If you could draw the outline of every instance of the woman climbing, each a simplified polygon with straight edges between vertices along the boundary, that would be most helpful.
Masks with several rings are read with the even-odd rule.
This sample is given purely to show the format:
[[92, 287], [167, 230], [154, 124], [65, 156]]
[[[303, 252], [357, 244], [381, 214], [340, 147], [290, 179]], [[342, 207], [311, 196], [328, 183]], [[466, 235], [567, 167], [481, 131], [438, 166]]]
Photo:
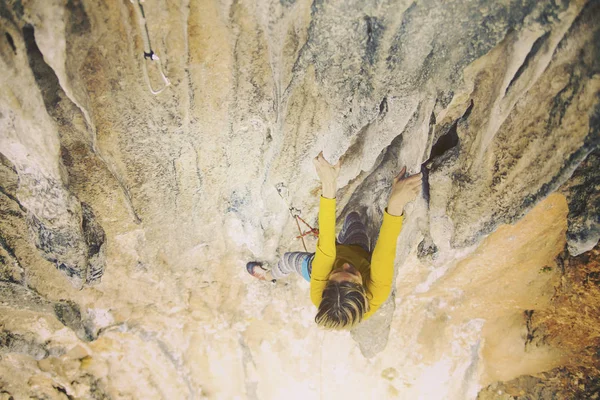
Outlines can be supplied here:
[[420, 173], [404, 178], [406, 168], [403, 168], [394, 180], [377, 242], [372, 252], [364, 223], [356, 212], [349, 213], [346, 217], [336, 245], [335, 232], [337, 180], [340, 168], [340, 161], [335, 166], [328, 163], [321, 152], [313, 161], [322, 185], [319, 213], [319, 236], [316, 253], [298, 252], [287, 252], [273, 269], [267, 270], [258, 262], [248, 262], [247, 267], [248, 273], [261, 280], [271, 280], [278, 279], [294, 271], [298, 273], [310, 282], [310, 293], [312, 302], [319, 308], [314, 321], [320, 326], [332, 329], [347, 329], [370, 317], [385, 301], [391, 292], [397, 239], [402, 226], [404, 208], [406, 204], [414, 200], [421, 190], [422, 175]]

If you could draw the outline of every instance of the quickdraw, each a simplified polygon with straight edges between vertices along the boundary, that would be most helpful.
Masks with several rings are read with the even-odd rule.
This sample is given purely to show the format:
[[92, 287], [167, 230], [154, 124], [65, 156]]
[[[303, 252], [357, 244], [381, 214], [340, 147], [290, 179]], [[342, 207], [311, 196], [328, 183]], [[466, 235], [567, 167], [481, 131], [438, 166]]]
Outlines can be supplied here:
[[[296, 236], [296, 239], [302, 238], [309, 235], [314, 235], [312, 236], [318, 237], [320, 231], [316, 228], [314, 228], [298, 215], [296, 215], [296, 219], [299, 230], [301, 234], [298, 236]], [[304, 232], [302, 232], [299, 225], [298, 220], [306, 225], [309, 229], [308, 231]]]
[[[157, 95], [164, 91], [171, 83], [165, 74], [160, 59], [152, 49], [151, 47], [149, 35], [142, 3], [143, 0], [130, 0], [132, 4], [137, 5], [137, 7], [134, 7], [138, 18], [138, 22], [141, 30], [144, 49], [143, 54], [143, 67], [144, 79], [152, 94]], [[154, 89], [150, 81], [147, 65], [147, 60], [156, 65], [163, 81], [164, 85], [161, 89]]]
[[[285, 188], [285, 186], [281, 183], [275, 186], [275, 187], [279, 195], [285, 203], [291, 216], [293, 217], [296, 223], [298, 230], [300, 234], [295, 239], [301, 239], [304, 248], [307, 253], [308, 251], [304, 238], [305, 237], [311, 235], [318, 237], [319, 233], [318, 229], [314, 228], [303, 219], [300, 215], [300, 210], [290, 205], [287, 200], [282, 193]], [[301, 221], [309, 230], [304, 232], [300, 225]]]

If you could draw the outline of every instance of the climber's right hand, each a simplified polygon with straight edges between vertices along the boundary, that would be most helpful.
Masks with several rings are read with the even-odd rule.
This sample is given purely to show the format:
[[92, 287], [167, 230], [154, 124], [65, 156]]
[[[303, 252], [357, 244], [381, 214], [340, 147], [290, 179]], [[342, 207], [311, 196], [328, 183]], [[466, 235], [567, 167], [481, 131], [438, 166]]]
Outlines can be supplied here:
[[315, 168], [323, 187], [323, 197], [330, 198], [334, 198], [337, 190], [337, 178], [338, 178], [341, 166], [341, 161], [339, 161], [334, 165], [330, 164], [324, 157], [322, 151], [313, 161]]
[[396, 177], [393, 182], [392, 189], [388, 203], [387, 212], [392, 215], [397, 216], [402, 215], [405, 205], [414, 200], [421, 191], [422, 185], [422, 173], [415, 174], [411, 176], [404, 178], [406, 171], [406, 167], [404, 167]]

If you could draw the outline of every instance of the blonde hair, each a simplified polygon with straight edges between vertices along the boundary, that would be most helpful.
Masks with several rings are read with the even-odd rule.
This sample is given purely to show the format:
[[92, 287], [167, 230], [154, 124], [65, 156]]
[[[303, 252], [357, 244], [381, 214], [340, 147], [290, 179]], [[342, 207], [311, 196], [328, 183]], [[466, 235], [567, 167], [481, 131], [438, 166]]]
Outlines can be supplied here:
[[365, 288], [360, 284], [352, 282], [342, 281], [344, 282], [329, 281], [323, 292], [322, 297], [315, 320], [318, 325], [325, 328], [339, 330], [344, 329], [348, 329], [358, 324], [362, 319], [365, 313], [369, 311], [369, 304]]

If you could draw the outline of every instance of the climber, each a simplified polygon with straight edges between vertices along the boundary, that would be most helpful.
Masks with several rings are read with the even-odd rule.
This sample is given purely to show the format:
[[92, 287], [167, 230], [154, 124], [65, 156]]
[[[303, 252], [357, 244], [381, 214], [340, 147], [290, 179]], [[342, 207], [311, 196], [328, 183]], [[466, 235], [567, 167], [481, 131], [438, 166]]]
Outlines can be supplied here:
[[371, 316], [385, 301], [391, 292], [397, 239], [402, 226], [404, 208], [406, 204], [414, 200], [421, 190], [422, 175], [420, 173], [405, 178], [406, 168], [403, 168], [394, 180], [376, 246], [372, 250], [365, 226], [358, 213], [352, 211], [346, 217], [336, 245], [335, 230], [337, 180], [340, 168], [340, 161], [335, 166], [328, 163], [321, 152], [313, 161], [322, 184], [319, 213], [319, 237], [315, 253], [299, 252], [286, 252], [276, 266], [269, 271], [261, 262], [249, 262], [246, 267], [251, 275], [262, 280], [275, 280], [295, 271], [310, 282], [310, 294], [312, 302], [319, 308], [314, 321], [320, 326], [331, 329], [348, 329]]

